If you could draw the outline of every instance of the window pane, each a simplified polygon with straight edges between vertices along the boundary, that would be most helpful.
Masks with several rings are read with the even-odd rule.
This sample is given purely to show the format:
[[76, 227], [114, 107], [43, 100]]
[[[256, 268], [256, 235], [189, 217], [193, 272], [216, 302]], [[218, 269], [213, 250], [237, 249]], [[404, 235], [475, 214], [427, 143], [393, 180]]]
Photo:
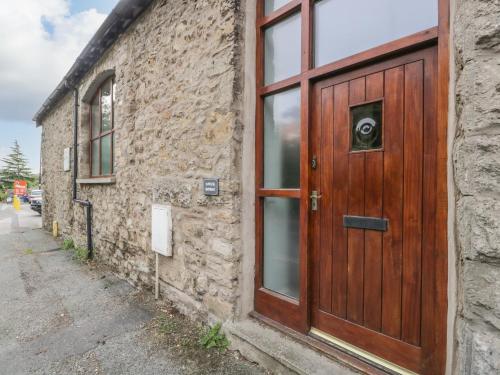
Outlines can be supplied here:
[[301, 31], [300, 14], [296, 14], [283, 21], [265, 30], [265, 84], [270, 84], [290, 77], [300, 73], [301, 63]]
[[322, 0], [316, 2], [314, 7], [315, 37], [315, 66], [320, 66], [414, 33], [436, 26], [438, 22], [438, 7], [437, 0]]
[[375, 102], [351, 108], [352, 132], [352, 151], [358, 151], [382, 148], [382, 102]]
[[97, 140], [92, 142], [92, 176], [97, 176], [100, 174], [99, 167], [99, 140]]
[[101, 97], [102, 109], [102, 132], [110, 131], [112, 127], [111, 118], [112, 105], [111, 94], [111, 79], [102, 86], [101, 93], [102, 99]]
[[271, 290], [293, 298], [299, 298], [299, 199], [277, 198], [264, 198], [264, 246], [263, 283], [264, 287]]
[[99, 135], [100, 131], [100, 123], [99, 102], [99, 98], [97, 95], [91, 105], [91, 110], [92, 134], [92, 138], [94, 138]]
[[300, 188], [300, 88], [287, 91], [269, 96], [264, 99], [264, 187], [269, 188]]
[[287, 4], [290, 0], [265, 0], [265, 15], [267, 15], [272, 12]]
[[102, 140], [101, 141], [101, 146], [102, 168], [102, 175], [111, 175], [112, 173], [112, 134], [110, 134], [100, 139]]

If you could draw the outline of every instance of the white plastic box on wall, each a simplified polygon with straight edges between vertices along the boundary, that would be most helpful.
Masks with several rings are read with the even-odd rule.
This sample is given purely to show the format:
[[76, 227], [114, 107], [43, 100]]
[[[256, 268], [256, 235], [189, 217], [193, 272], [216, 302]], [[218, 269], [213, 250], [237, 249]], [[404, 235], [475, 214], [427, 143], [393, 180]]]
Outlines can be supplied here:
[[172, 222], [171, 205], [152, 204], [152, 250], [164, 256], [172, 256]]
[[66, 172], [71, 170], [71, 148], [69, 147], [64, 149], [63, 158], [63, 170]]

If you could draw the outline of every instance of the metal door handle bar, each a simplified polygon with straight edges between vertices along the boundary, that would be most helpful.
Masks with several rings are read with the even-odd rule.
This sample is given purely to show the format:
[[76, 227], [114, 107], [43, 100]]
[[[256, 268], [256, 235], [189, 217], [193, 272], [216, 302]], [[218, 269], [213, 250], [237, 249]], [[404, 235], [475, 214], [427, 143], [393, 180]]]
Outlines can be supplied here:
[[368, 217], [363, 216], [359, 216], [343, 215], [343, 223], [344, 227], [351, 228], [363, 229], [379, 231], [387, 231], [388, 220], [384, 218]]

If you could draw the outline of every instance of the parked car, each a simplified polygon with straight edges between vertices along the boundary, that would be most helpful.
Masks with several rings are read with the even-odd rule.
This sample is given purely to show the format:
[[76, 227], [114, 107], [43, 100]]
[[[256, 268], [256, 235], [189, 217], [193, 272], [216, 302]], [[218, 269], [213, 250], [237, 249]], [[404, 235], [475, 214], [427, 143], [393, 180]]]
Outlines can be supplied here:
[[34, 198], [41, 197], [42, 195], [42, 190], [37, 189], [33, 189], [35, 190], [32, 190], [28, 197], [29, 202], [31, 203], [31, 200]]
[[40, 194], [37, 193], [37, 195], [31, 195], [30, 198], [30, 205], [31, 209], [39, 213], [40, 214], [42, 213], [43, 197], [43, 192], [40, 190], [39, 189]]

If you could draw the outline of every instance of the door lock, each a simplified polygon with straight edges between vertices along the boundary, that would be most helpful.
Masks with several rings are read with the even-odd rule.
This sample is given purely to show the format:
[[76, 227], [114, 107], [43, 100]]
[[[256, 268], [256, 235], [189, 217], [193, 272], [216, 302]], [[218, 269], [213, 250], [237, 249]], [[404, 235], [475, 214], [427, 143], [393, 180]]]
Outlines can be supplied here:
[[317, 170], [317, 156], [315, 155], [314, 154], [311, 160], [311, 168], [315, 170], [316, 168]]
[[313, 191], [312, 192], [310, 197], [311, 199], [311, 210], [313, 211], [317, 211], [318, 209], [318, 199], [321, 198], [321, 195], [317, 193], [319, 192], [315, 190]]

